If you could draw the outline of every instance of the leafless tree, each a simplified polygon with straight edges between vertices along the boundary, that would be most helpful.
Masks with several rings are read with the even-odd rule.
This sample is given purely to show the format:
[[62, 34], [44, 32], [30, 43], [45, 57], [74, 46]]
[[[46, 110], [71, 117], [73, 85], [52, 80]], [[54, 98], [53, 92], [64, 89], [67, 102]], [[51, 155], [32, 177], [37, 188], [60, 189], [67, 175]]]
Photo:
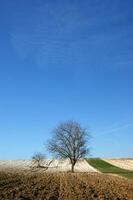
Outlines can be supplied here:
[[57, 157], [62, 158], [69, 158], [69, 159], [71, 163], [71, 171], [74, 172], [74, 167], [76, 163], [80, 158], [84, 158], [89, 152], [89, 147], [88, 149], [87, 144], [89, 137], [88, 137], [89, 135], [86, 129], [82, 128], [80, 124], [74, 121], [68, 121], [64, 123], [62, 123], [53, 130], [53, 136], [48, 142], [48, 150]]
[[44, 159], [45, 159], [45, 155], [39, 152], [35, 153], [32, 157], [32, 162], [33, 160], [34, 164], [37, 164], [37, 167], [41, 167], [43, 165], [41, 165]]

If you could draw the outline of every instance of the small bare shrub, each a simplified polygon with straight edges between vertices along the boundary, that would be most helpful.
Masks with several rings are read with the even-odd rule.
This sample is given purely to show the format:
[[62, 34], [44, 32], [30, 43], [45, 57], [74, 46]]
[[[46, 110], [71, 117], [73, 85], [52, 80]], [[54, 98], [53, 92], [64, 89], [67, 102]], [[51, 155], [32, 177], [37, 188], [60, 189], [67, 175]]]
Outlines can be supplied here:
[[46, 157], [45, 155], [39, 152], [35, 153], [32, 157], [32, 160], [34, 164], [38, 167], [42, 167], [42, 164], [44, 160]]

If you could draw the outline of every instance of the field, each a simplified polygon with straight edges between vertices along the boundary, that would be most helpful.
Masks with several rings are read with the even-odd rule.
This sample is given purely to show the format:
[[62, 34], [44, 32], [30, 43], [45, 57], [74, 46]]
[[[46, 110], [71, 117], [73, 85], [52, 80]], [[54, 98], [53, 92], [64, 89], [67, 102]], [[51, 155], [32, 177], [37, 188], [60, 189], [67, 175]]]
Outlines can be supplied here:
[[105, 159], [102, 159], [110, 163], [111, 164], [124, 169], [131, 170], [133, 171], [133, 158], [109, 158]]
[[[31, 160], [22, 160], [0, 161], [0, 200], [133, 200], [133, 180], [129, 180], [133, 177], [133, 172], [128, 170], [123, 169], [115, 166], [104, 160], [100, 159], [91, 159], [82, 159], [78, 161], [75, 167], [75, 173], [70, 173], [71, 166], [68, 160], [53, 160], [47, 171], [44, 167], [51, 161], [46, 159], [42, 164], [43, 168], [36, 168]], [[132, 167], [132, 163], [130, 163], [129, 167]]]
[[[32, 160], [0, 160], [0, 170], [6, 170], [10, 171], [21, 170], [30, 170], [35, 167], [34, 162], [33, 164]], [[51, 172], [61, 172], [70, 171], [71, 169], [71, 165], [69, 160], [67, 159], [61, 160], [54, 159], [47, 170], [47, 171]], [[75, 171], [78, 172], [97, 172], [97, 170], [95, 169], [90, 165], [84, 159], [80, 159], [76, 164], [75, 167]], [[49, 162], [51, 162], [51, 160], [43, 160], [45, 161], [41, 162], [41, 165], [47, 167]]]
[[[93, 159], [95, 158], [90, 158], [92, 159], [86, 159], [89, 164], [98, 170], [103, 173], [109, 173], [118, 175], [123, 176], [128, 178], [133, 179], [133, 171], [128, 170], [121, 168], [120, 168], [109, 163], [104, 160], [97, 158]], [[124, 165], [124, 160], [121, 159], [121, 161]], [[119, 163], [119, 160], [116, 162]], [[129, 165], [130, 167], [132, 166], [130, 165]]]
[[133, 181], [128, 179], [111, 176], [97, 173], [73, 173], [61, 172], [55, 173], [49, 172], [39, 173], [35, 173], [28, 171], [16, 172], [12, 172], [0, 171], [0, 200], [105, 200], [133, 200]]

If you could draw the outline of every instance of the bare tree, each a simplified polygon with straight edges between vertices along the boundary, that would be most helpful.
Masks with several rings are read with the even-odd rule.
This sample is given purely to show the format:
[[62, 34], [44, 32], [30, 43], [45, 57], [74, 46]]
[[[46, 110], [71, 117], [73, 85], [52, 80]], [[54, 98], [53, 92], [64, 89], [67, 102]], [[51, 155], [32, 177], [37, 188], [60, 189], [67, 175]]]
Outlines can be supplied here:
[[87, 129], [82, 128], [80, 124], [74, 121], [68, 121], [66, 122], [61, 124], [53, 130], [53, 136], [48, 142], [48, 149], [51, 153], [60, 158], [69, 158], [69, 159], [71, 163], [71, 171], [74, 172], [74, 167], [78, 159], [83, 158], [89, 153], [89, 149], [87, 147], [87, 143], [89, 136], [87, 131], [85, 130]]
[[37, 167], [41, 167], [43, 165], [41, 165], [44, 159], [45, 159], [45, 155], [39, 152], [38, 152], [34, 154], [32, 158], [32, 159], [35, 165], [36, 163], [37, 165]]

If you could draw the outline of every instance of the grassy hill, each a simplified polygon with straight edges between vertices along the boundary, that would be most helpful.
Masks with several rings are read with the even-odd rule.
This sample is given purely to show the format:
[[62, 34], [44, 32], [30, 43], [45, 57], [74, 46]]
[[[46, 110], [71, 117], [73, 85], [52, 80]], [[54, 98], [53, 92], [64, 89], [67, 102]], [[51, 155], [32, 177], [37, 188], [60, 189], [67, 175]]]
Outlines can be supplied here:
[[103, 173], [108, 173], [115, 174], [125, 177], [132, 179], [133, 179], [133, 171], [123, 169], [110, 164], [110, 163], [107, 162], [99, 158], [90, 158], [85, 160], [92, 166], [98, 170]]

